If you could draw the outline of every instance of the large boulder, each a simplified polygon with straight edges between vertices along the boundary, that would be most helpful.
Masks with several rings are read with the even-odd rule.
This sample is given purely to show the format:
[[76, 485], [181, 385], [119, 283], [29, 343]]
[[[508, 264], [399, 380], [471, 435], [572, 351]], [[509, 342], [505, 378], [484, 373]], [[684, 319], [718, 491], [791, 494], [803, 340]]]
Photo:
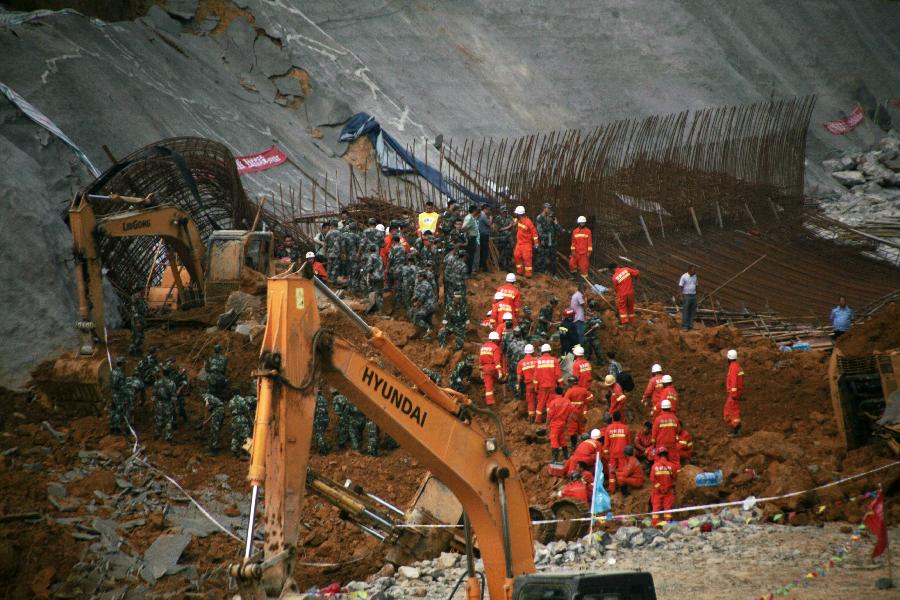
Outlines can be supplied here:
[[731, 450], [741, 458], [747, 458], [757, 455], [762, 455], [773, 460], [799, 462], [803, 460], [804, 452], [800, 447], [790, 442], [786, 441], [783, 434], [766, 431], [758, 431], [748, 436], [735, 439], [731, 445]]
[[840, 183], [846, 187], [850, 187], [866, 183], [866, 179], [862, 172], [855, 170], [848, 170], [846, 171], [837, 171], [830, 174]]

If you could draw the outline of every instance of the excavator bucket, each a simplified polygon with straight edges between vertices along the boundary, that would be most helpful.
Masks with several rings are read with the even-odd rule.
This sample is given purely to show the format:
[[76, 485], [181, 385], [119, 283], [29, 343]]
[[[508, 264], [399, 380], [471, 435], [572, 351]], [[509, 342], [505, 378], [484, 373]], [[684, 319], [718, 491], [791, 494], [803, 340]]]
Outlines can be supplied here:
[[58, 359], [52, 364], [39, 369], [33, 373], [33, 382], [39, 390], [43, 391], [60, 411], [69, 415], [77, 415], [100, 414], [109, 398], [110, 369], [106, 356], [81, 356], [69, 354]]

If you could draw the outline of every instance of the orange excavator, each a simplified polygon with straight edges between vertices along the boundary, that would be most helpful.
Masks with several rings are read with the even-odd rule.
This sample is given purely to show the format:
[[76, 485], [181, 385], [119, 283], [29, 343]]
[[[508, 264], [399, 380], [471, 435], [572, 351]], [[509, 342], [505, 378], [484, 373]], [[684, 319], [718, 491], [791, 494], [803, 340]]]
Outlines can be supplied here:
[[[166, 249], [170, 264], [165, 274], [173, 280], [179, 305], [200, 304], [212, 297], [223, 297], [240, 286], [242, 268], [250, 268], [267, 275], [272, 264], [273, 245], [272, 232], [225, 230], [211, 232], [208, 249], [189, 213], [172, 204], [156, 203], [151, 199], [120, 196], [94, 196], [83, 192], [76, 195], [68, 210], [69, 225], [72, 232], [78, 302], [78, 319], [76, 326], [82, 339], [77, 353], [59, 358], [50, 371], [36, 375], [36, 384], [52, 395], [66, 398], [68, 405], [92, 408], [94, 412], [106, 401], [111, 361], [107, 347], [107, 331], [103, 300], [101, 259], [98, 241], [100, 237], [121, 238], [147, 236], [159, 236]], [[122, 203], [128, 210], [98, 217], [92, 206], [95, 201]]]
[[[301, 520], [300, 506], [305, 493], [315, 406], [315, 388], [327, 385], [334, 386], [453, 492], [463, 507], [468, 570], [467, 593], [469, 600], [480, 598], [482, 592], [475, 572], [473, 531], [476, 536], [491, 599], [603, 597], [648, 600], [656, 598], [650, 573], [534, 575], [532, 527], [526, 493], [505, 444], [502, 425], [495, 413], [475, 406], [468, 397], [438, 386], [378, 329], [370, 326], [306, 268], [300, 273], [289, 273], [268, 279], [267, 322], [257, 371], [258, 402], [254, 425], [248, 479], [251, 485], [250, 516], [243, 560], [230, 567], [244, 600], [263, 600], [269, 596], [289, 597], [296, 588], [291, 575]], [[349, 317], [392, 369], [379, 366], [321, 325], [316, 291]], [[265, 487], [264, 543], [261, 551], [255, 551], [253, 543], [259, 488]], [[486, 416], [496, 432], [492, 436], [473, 418], [476, 414]]]

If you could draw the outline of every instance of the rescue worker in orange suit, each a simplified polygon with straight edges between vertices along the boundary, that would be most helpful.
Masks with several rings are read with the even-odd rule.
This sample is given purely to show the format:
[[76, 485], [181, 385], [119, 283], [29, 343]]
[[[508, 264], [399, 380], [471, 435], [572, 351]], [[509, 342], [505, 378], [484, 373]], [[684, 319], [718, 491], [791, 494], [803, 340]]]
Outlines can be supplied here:
[[589, 390], [593, 377], [593, 370], [589, 361], [584, 358], [585, 350], [581, 345], [576, 345], [573, 349], [573, 353], [575, 357], [572, 367], [572, 372], [578, 381], [578, 385]]
[[567, 396], [561, 395], [562, 389], [557, 387], [547, 406], [547, 415], [549, 434], [552, 456], [552, 462], [560, 462], [569, 456], [566, 436], [573, 410], [570, 400]]
[[624, 459], [624, 451], [625, 447], [631, 444], [631, 433], [629, 428], [622, 420], [622, 415], [617, 412], [612, 414], [612, 422], [605, 429], [604, 436], [603, 453], [604, 465], [607, 469], [609, 474], [610, 489], [614, 489], [616, 476], [616, 472]]
[[655, 416], [651, 433], [651, 442], [654, 447], [665, 446], [670, 450], [670, 458], [672, 462], [677, 464], [679, 460], [677, 438], [679, 432], [681, 428], [680, 422], [675, 414], [671, 413], [671, 404], [668, 399], [664, 399], [661, 403], [661, 412]]
[[621, 325], [632, 322], [635, 318], [634, 293], [635, 295], [634, 282], [641, 274], [638, 270], [627, 267], [621, 267], [612, 262], [608, 267], [613, 273], [612, 278], [612, 282], [616, 291], [617, 299], [617, 307], [619, 311]]
[[545, 343], [540, 347], [541, 355], [537, 360], [537, 364], [534, 370], [535, 384], [537, 388], [537, 404], [535, 418], [535, 423], [543, 423], [546, 410], [547, 404], [555, 392], [555, 389], [562, 384], [562, 379], [561, 368], [558, 360], [550, 354], [551, 350], [551, 346]]
[[659, 414], [663, 400], [668, 400], [671, 407], [671, 412], [676, 413], [678, 406], [678, 394], [673, 384], [673, 379], [671, 375], [665, 373], [660, 380], [663, 386], [660, 391], [658, 398], [654, 403], [651, 413], [651, 417]]
[[481, 373], [485, 389], [485, 402], [489, 407], [495, 403], [494, 392], [496, 383], [504, 377], [502, 354], [498, 343], [500, 336], [497, 332], [493, 331], [489, 333], [489, 340], [483, 344], [480, 350], [479, 360], [481, 369]]
[[693, 440], [691, 435], [683, 426], [677, 437], [678, 451], [679, 461], [682, 465], [687, 463], [693, 455]]
[[744, 386], [744, 372], [737, 360], [737, 350], [731, 349], [727, 351], [728, 369], [726, 380], [726, 386], [727, 398], [724, 407], [723, 415], [726, 422], [731, 429], [728, 436], [733, 437], [739, 436], [741, 432], [740, 402], [742, 398]]
[[629, 445], [624, 448], [624, 457], [619, 463], [615, 472], [611, 471], [608, 489], [611, 494], [617, 490], [622, 493], [623, 497], [627, 497], [632, 489], [639, 489], [644, 485], [645, 479], [645, 474], [639, 460], [634, 456], [635, 450], [634, 446]]
[[576, 449], [578, 437], [585, 432], [586, 424], [585, 414], [588, 409], [588, 404], [593, 400], [593, 396], [590, 391], [578, 382], [578, 378], [573, 375], [568, 377], [569, 388], [564, 394], [569, 400], [572, 407], [572, 415], [569, 421], [569, 425], [568, 430], [569, 440], [572, 450]]
[[514, 257], [517, 273], [528, 278], [532, 277], [532, 258], [534, 249], [538, 246], [539, 240], [535, 226], [529, 217], [525, 216], [525, 210], [523, 206], [519, 205], [514, 209], [516, 225], [516, 244], [514, 250]]
[[616, 380], [615, 375], [609, 374], [604, 378], [604, 386], [608, 388], [607, 397], [609, 404], [608, 414], [612, 415], [617, 412], [625, 415], [625, 407], [627, 398], [621, 386]]
[[577, 225], [571, 234], [570, 257], [569, 263], [570, 273], [574, 275], [577, 271], [582, 276], [587, 276], [592, 252], [592, 232], [586, 225], [587, 219], [583, 216], [577, 217]]
[[[652, 512], [666, 511], [674, 508], [675, 496], [675, 485], [678, 468], [669, 458], [667, 446], [656, 446], [656, 458], [650, 470], [651, 492], [651, 504]], [[667, 523], [672, 521], [672, 513], [662, 513], [663, 521]], [[659, 515], [655, 513], [652, 517], [652, 525], [656, 528], [659, 524]]]
[[579, 463], [583, 463], [592, 472], [596, 463], [597, 456], [602, 450], [602, 432], [598, 429], [593, 429], [590, 434], [590, 438], [581, 442], [576, 448], [565, 464], [565, 472], [568, 477], [577, 470]]
[[536, 368], [538, 360], [534, 355], [534, 346], [527, 343], [523, 351], [525, 356], [521, 359], [516, 367], [517, 381], [524, 396], [526, 402], [529, 422], [533, 423], [535, 421], [536, 411], [537, 389], [534, 376], [534, 369]]
[[514, 327], [516, 323], [516, 317], [511, 305], [502, 292], [497, 291], [494, 296], [494, 300], [492, 306], [490, 318], [490, 323], [493, 330], [500, 334], [505, 330], [505, 325], [502, 316], [507, 313], [512, 314]]
[[515, 284], [517, 276], [513, 273], [507, 273], [504, 284], [497, 288], [496, 293], [502, 293], [507, 302], [510, 306], [515, 319], [517, 320], [521, 311], [521, 292]]
[[648, 458], [647, 454], [652, 445], [652, 421], [646, 421], [641, 431], [636, 434], [634, 444], [636, 452], [638, 458]]
[[642, 405], [646, 406], [649, 401], [653, 407], [662, 399], [662, 391], [663, 385], [661, 381], [663, 375], [661, 365], [657, 363], [651, 366], [651, 376], [641, 400]]
[[592, 499], [594, 479], [593, 473], [585, 462], [579, 462], [576, 468], [569, 477], [569, 481], [560, 492], [560, 497], [568, 497], [589, 504]]
[[311, 262], [314, 275], [327, 284], [328, 280], [327, 271], [325, 265], [320, 260], [319, 261], [314, 253], [310, 251], [305, 254], [305, 258], [307, 262]]

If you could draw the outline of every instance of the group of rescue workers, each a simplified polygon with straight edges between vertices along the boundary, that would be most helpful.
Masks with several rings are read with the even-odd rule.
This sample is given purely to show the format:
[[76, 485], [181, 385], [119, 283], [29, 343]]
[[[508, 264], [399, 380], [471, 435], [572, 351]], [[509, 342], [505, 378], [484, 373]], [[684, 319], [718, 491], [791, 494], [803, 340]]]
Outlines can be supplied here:
[[[535, 252], [542, 270], [554, 272], [557, 234], [561, 231], [548, 204], [543, 207], [536, 226], [519, 205], [510, 219], [505, 208], [487, 220], [498, 248], [498, 267], [515, 266], [495, 293], [489, 317], [481, 324], [491, 329], [476, 359], [484, 386], [484, 403], [489, 407], [498, 403], [498, 384], [505, 381], [522, 406], [522, 414], [549, 437], [551, 467], [568, 480], [560, 494], [589, 502], [593, 488], [596, 460], [601, 460], [607, 490], [625, 495], [643, 486], [649, 472], [653, 512], [673, 508], [677, 473], [693, 454], [693, 439], [679, 416], [679, 398], [671, 376], [654, 363], [640, 404], [650, 415], [635, 435], [628, 424], [639, 418], [637, 408], [628, 405], [628, 393], [634, 389], [633, 379], [609, 351], [607, 372], [599, 385], [605, 398], [603, 424], [587, 433], [587, 411], [599, 403], [593, 394], [595, 369], [604, 364], [599, 342], [600, 304], [583, 302], [593, 249], [593, 235], [582, 215], [571, 232], [569, 269], [577, 284], [571, 304], [556, 321], [558, 299], [551, 296], [534, 321], [530, 307], [524, 306], [516, 275], [532, 278]], [[462, 351], [470, 321], [466, 281], [476, 270], [471, 258], [472, 218], [485, 220], [476, 207], [464, 217], [453, 202], [439, 215], [430, 202], [419, 216], [414, 233], [410, 224], [393, 220], [388, 228], [371, 217], [364, 232], [344, 211], [342, 221], [326, 223], [316, 241], [321, 253], [305, 252], [303, 267], [309, 266], [320, 279], [341, 285], [373, 299], [369, 310], [382, 310], [383, 291], [394, 291], [394, 309], [402, 307], [426, 339], [432, 332], [431, 316], [438, 310], [439, 282], [443, 274], [443, 318], [437, 341], [443, 347], [453, 335], [456, 349]], [[131, 393], [120, 358], [114, 371], [110, 428], [119, 433], [132, 426], [130, 397], [151, 384], [157, 411], [155, 432], [171, 441], [177, 412], [187, 421], [182, 398], [188, 382], [184, 370], [156, 364], [152, 350], [135, 371], [140, 382]], [[203, 395], [209, 414], [209, 451], [217, 453], [226, 399], [231, 410], [232, 453], [245, 459], [244, 442], [250, 433], [256, 397], [236, 395], [226, 381], [227, 360], [217, 345], [206, 366], [207, 390]], [[329, 398], [317, 391], [314, 436], [319, 453], [328, 453], [331, 445], [327, 439], [331, 412], [338, 418], [336, 446], [361, 450], [366, 432], [366, 452], [373, 455], [397, 445], [333, 388]], [[616, 296], [619, 321], [624, 326], [635, 321], [634, 283], [640, 276], [639, 270], [610, 263], [608, 269]], [[732, 436], [740, 435], [743, 374], [735, 350], [729, 350], [724, 415]], [[470, 386], [476, 358], [471, 353], [457, 363], [449, 378], [449, 387], [465, 394]], [[300, 263], [300, 252], [291, 236], [285, 236], [275, 255], [287, 263]], [[139, 354], [143, 343], [143, 311], [139, 303], [135, 309], [131, 354]], [[441, 374], [425, 370], [440, 386]], [[549, 342], [559, 339], [558, 357]]]

